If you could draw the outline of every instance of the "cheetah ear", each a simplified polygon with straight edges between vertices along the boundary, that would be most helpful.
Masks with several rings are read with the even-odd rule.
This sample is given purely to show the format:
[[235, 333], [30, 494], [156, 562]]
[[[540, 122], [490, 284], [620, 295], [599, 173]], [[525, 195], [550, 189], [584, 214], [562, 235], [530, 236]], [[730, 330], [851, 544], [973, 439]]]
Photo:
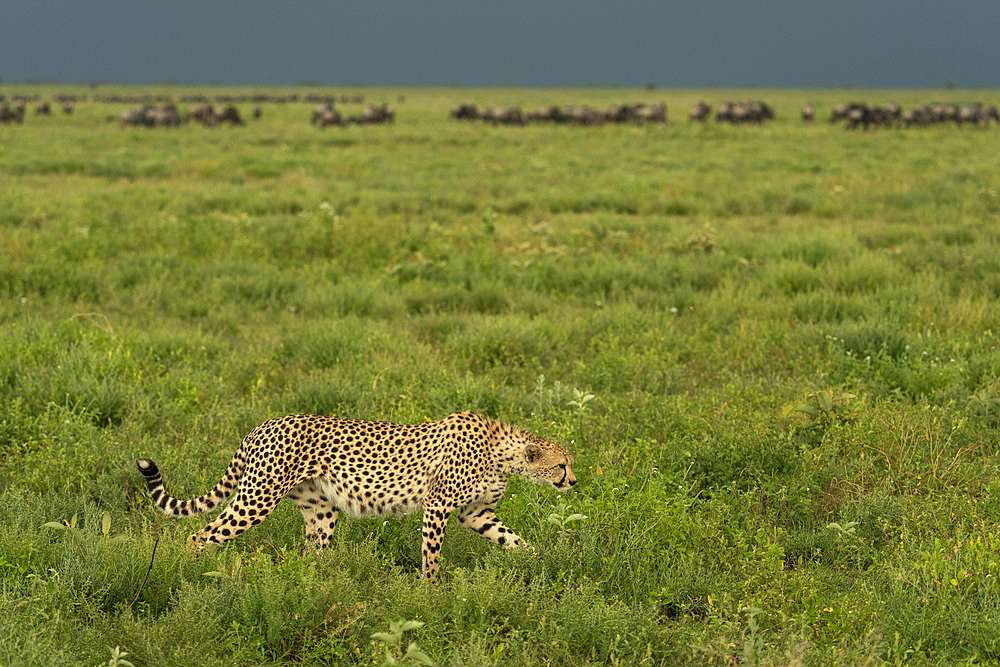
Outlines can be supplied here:
[[526, 453], [526, 460], [530, 463], [535, 461], [542, 456], [542, 449], [538, 445], [534, 444], [528, 444], [525, 451]]

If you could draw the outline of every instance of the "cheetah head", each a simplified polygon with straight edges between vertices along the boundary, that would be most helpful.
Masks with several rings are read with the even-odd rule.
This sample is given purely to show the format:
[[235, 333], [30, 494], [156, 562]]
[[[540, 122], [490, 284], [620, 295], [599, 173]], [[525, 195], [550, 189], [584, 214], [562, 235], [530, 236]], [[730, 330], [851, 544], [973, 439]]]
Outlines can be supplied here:
[[577, 479], [571, 467], [574, 461], [573, 455], [558, 443], [540, 438], [531, 438], [524, 449], [526, 465], [525, 477], [533, 481], [544, 484], [549, 484], [559, 491], [565, 491], [577, 483]]

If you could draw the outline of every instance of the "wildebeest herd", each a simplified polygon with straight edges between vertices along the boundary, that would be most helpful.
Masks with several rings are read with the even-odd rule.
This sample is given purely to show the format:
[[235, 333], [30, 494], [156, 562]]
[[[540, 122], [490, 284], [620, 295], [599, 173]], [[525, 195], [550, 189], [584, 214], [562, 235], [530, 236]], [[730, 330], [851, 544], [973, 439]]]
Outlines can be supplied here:
[[486, 107], [480, 110], [475, 104], [461, 104], [451, 109], [449, 117], [455, 120], [481, 121], [494, 125], [510, 125], [521, 126], [531, 123], [547, 123], [592, 126], [608, 123], [667, 123], [666, 104], [649, 105], [640, 103], [617, 105], [601, 110], [588, 106], [567, 105], [559, 106], [555, 105], [537, 108], [524, 113], [520, 107], [510, 106]]
[[[166, 127], [178, 127], [188, 121], [198, 122], [206, 126], [213, 126], [227, 123], [234, 125], [241, 126], [245, 124], [241, 117], [237, 108], [233, 105], [227, 105], [223, 107], [216, 107], [210, 104], [202, 104], [188, 108], [183, 115], [174, 103], [159, 105], [145, 105], [122, 112], [117, 118], [123, 126]], [[260, 117], [259, 107], [255, 107], [254, 115], [256, 119]]]
[[[9, 105], [4, 97], [0, 95], [0, 124], [13, 123], [23, 123], [29, 98], [21, 97], [15, 97]], [[52, 105], [47, 101], [36, 99], [30, 101], [36, 102], [34, 109], [36, 115], [48, 116], [52, 114]], [[59, 99], [63, 112], [68, 115], [73, 113], [75, 108], [73, 99]]]
[[[207, 126], [227, 125], [242, 126], [246, 124], [236, 104], [253, 103], [251, 117], [256, 120], [263, 116], [262, 103], [281, 104], [303, 102], [318, 104], [310, 122], [321, 127], [330, 124], [342, 125], [355, 124], [362, 125], [391, 123], [395, 121], [396, 110], [388, 104], [365, 106], [358, 114], [344, 115], [333, 106], [338, 102], [342, 104], [364, 104], [364, 97], [360, 95], [342, 95], [338, 97], [331, 95], [217, 95], [212, 97], [194, 94], [184, 95], [179, 98], [180, 103], [192, 105], [182, 111], [170, 95], [92, 95], [89, 101], [104, 104], [127, 104], [136, 105], [117, 114], [104, 117], [107, 121], [120, 123], [124, 127], [178, 127], [187, 122], [195, 122]], [[38, 95], [15, 95], [9, 100], [0, 93], [0, 124], [23, 123], [30, 103], [34, 103], [35, 114], [40, 116], [51, 115], [53, 106]], [[76, 103], [88, 101], [86, 95], [60, 94], [54, 97], [66, 115], [74, 112]]]
[[396, 113], [394, 108], [386, 102], [378, 106], [370, 105], [366, 106], [360, 114], [345, 116], [329, 101], [314, 107], [310, 120], [311, 123], [321, 129], [329, 125], [334, 125], [345, 127], [350, 124], [365, 125], [394, 123]]
[[[126, 127], [177, 127], [189, 121], [209, 126], [225, 125], [242, 126], [246, 123], [236, 104], [253, 104], [250, 118], [261, 119], [263, 104], [314, 103], [308, 120], [314, 127], [393, 124], [396, 119], [396, 109], [387, 103], [365, 106], [355, 113], [345, 113], [337, 104], [364, 104], [364, 97], [357, 95], [292, 95], [263, 94], [210, 96], [194, 94], [179, 96], [179, 102], [190, 106], [183, 112], [169, 95], [91, 95], [89, 101], [107, 104], [131, 104], [136, 106], [105, 118]], [[666, 103], [618, 104], [602, 109], [586, 105], [550, 105], [527, 110], [514, 106], [478, 106], [474, 104], [461, 104], [450, 109], [449, 118], [462, 121], [479, 121], [492, 125], [522, 126], [541, 123], [587, 126], [610, 124], [666, 124], [668, 120]], [[986, 127], [1000, 122], [997, 106], [980, 103], [935, 103], [904, 109], [894, 102], [880, 106], [859, 102], [835, 105], [829, 116], [830, 123], [842, 122], [845, 129], [904, 128], [951, 124], [961, 127]], [[765, 102], [757, 100], [740, 102], [724, 101], [713, 107], [704, 101], [694, 104], [687, 115], [689, 123], [704, 123], [713, 119], [719, 123], [758, 125], [775, 118], [775, 110]], [[50, 116], [59, 107], [65, 115], [73, 114], [79, 103], [88, 101], [85, 95], [57, 94], [52, 103], [36, 95], [14, 95], [9, 99], [0, 93], [0, 124], [22, 124], [31, 109], [36, 116]], [[817, 110], [812, 104], [801, 107], [801, 120], [809, 124], [817, 118]]]
[[[716, 109], [715, 118], [716, 122], [727, 122], [735, 125], [746, 124], [760, 124], [775, 117], [773, 109], [763, 101], [734, 102], [728, 101], [720, 103]], [[702, 100], [691, 107], [688, 117], [689, 122], [706, 122], [711, 115], [711, 107]]]
[[870, 106], [864, 103], [854, 103], [836, 105], [832, 112], [829, 120], [832, 124], [843, 120], [847, 129], [894, 128], [926, 127], [937, 124], [952, 123], [959, 126], [988, 126], [991, 122], [1000, 124], [1000, 117], [996, 106], [978, 103], [962, 105], [939, 103], [920, 106], [905, 110], [897, 104], [888, 104], [884, 106]]

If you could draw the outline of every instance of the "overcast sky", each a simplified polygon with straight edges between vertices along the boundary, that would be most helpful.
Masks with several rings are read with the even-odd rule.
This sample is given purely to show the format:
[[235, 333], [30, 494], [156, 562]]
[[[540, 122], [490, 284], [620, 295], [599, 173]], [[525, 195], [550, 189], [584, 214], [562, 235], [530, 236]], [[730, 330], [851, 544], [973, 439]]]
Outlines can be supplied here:
[[0, 15], [0, 82], [123, 83], [252, 84], [283, 85], [311, 82], [334, 86], [349, 83], [377, 85], [566, 86], [755, 87], [939, 87], [951, 82], [960, 87], [1000, 87], [1000, 0], [759, 0], [670, 0], [650, 3], [625, 0], [508, 0], [504, 2], [457, 0], [321, 2], [313, 0], [256, 1], [252, 0], [7, 0]]

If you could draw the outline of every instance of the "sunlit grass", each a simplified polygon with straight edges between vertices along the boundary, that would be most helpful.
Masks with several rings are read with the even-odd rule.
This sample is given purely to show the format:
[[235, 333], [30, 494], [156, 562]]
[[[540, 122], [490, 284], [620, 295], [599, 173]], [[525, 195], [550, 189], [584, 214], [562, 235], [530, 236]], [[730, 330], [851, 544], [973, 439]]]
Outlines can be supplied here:
[[[940, 100], [998, 102], [995, 91], [699, 91], [452, 89], [367, 89], [366, 99], [399, 107], [395, 126], [315, 129], [306, 103], [264, 106], [264, 117], [243, 128], [124, 129], [105, 118], [130, 105], [78, 103], [76, 113], [0, 127], [0, 632], [0, 664], [105, 664], [116, 644], [137, 664], [358, 664], [382, 661], [384, 647], [369, 637], [400, 617], [426, 622], [411, 638], [439, 664], [646, 664], [920, 661], [996, 660], [997, 425], [1000, 421], [1000, 230], [1000, 169], [995, 128], [849, 132], [824, 121], [829, 105], [855, 99], [911, 105]], [[329, 550], [304, 557], [301, 517], [289, 507], [218, 552], [196, 557], [183, 551], [183, 538], [204, 522], [166, 520], [151, 508], [132, 460], [155, 456], [175, 496], [199, 495], [216, 482], [244, 433], [265, 418], [297, 411], [416, 423], [465, 409], [480, 411], [564, 442], [577, 453], [579, 485], [566, 497], [513, 481], [498, 513], [541, 552], [537, 557], [499, 550], [456, 525], [448, 528], [442, 585], [419, 585], [419, 518], [341, 522]], [[609, 104], [667, 101], [670, 125], [497, 128], [447, 121], [451, 104]], [[697, 100], [759, 99], [777, 108], [779, 118], [764, 127], [688, 126], [686, 109]], [[76, 516], [85, 539], [79, 544], [43, 524]], [[820, 110], [815, 125], [801, 125], [797, 109], [808, 101]], [[100, 546], [104, 511], [121, 542]], [[587, 516], [570, 524], [547, 521], [561, 511]]]

